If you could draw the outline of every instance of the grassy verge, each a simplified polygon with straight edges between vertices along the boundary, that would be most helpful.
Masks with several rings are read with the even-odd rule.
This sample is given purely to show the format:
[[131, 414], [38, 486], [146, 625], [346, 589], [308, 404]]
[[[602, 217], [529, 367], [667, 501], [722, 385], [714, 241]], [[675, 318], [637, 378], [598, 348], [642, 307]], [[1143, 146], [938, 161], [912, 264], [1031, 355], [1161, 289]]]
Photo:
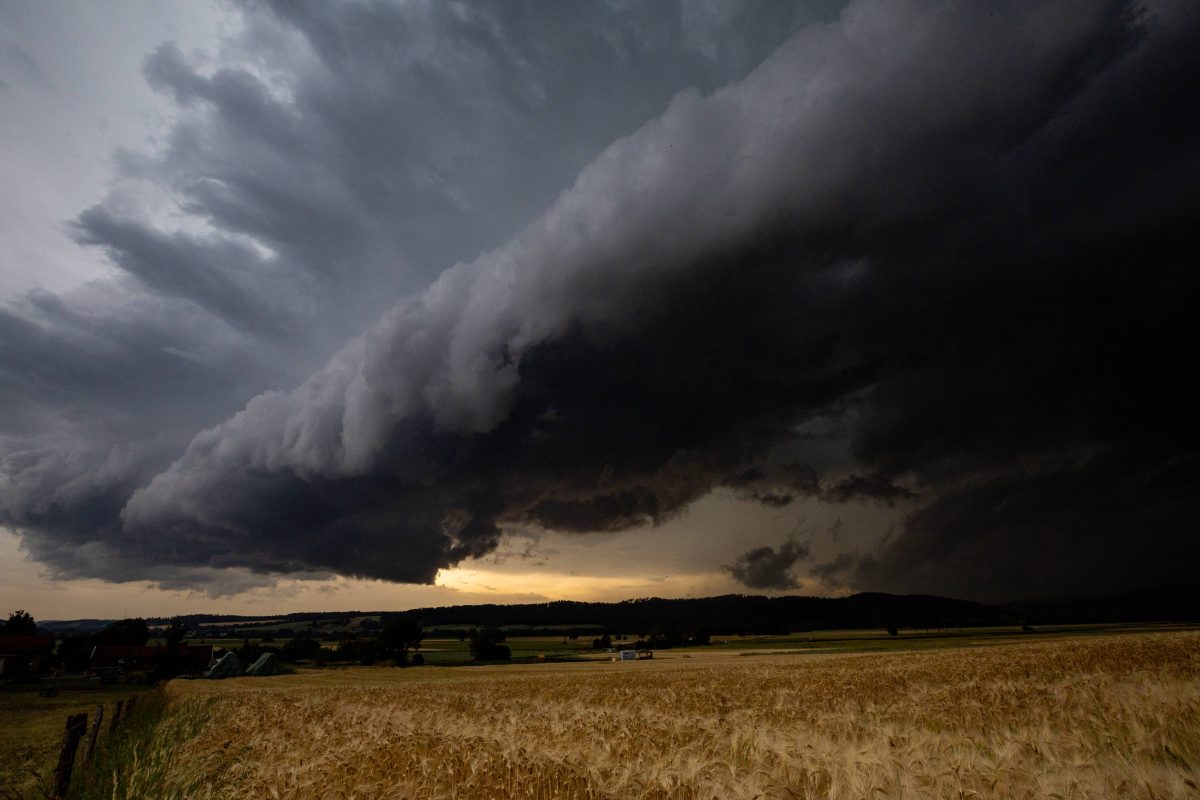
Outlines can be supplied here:
[[38, 691], [48, 684], [17, 684], [0, 687], [0, 800], [44, 797], [57, 759], [66, 719], [71, 714], [87, 713], [91, 722], [97, 705], [104, 705], [106, 718], [100, 734], [100, 743], [104, 742], [116, 702], [146, 692], [146, 687], [123, 685], [104, 685], [76, 679], [66, 679], [53, 682], [58, 691], [54, 696], [41, 696]]
[[170, 701], [163, 691], [155, 690], [141, 696], [132, 712], [122, 722], [114, 736], [103, 743], [90, 763], [77, 766], [67, 800], [131, 800], [204, 798], [209, 795], [203, 770], [183, 771], [173, 767], [180, 759], [188, 744], [201, 728], [205, 718], [202, 704], [194, 702]]

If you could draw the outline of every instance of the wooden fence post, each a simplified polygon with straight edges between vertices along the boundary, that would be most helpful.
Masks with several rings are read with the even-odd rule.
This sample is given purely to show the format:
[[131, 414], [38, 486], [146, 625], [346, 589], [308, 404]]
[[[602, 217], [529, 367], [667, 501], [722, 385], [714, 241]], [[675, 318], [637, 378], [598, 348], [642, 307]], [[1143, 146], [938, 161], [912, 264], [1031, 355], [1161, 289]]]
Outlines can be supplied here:
[[132, 695], [128, 700], [126, 704], [125, 711], [125, 715], [127, 719], [131, 714], [135, 705], [137, 699], [137, 695]]
[[80, 740], [86, 731], [87, 723], [87, 713], [68, 716], [57, 767], [54, 773], [55, 777], [54, 790], [52, 797], [58, 800], [65, 798], [68, 790], [77, 750]]
[[120, 720], [122, 716], [122, 711], [124, 704], [124, 700], [117, 700], [115, 706], [114, 712], [109, 727], [109, 737], [111, 738], [116, 732]]
[[103, 716], [104, 709], [104, 705], [98, 705], [95, 711], [95, 717], [90, 727], [88, 735], [88, 741], [85, 752], [85, 759], [90, 761], [93, 756], [97, 739]]

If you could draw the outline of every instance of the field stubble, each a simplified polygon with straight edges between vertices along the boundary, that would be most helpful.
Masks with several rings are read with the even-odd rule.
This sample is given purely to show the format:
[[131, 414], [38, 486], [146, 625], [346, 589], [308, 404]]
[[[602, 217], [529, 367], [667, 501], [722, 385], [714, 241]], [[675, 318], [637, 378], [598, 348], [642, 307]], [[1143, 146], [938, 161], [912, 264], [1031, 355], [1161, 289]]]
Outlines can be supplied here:
[[1170, 633], [1099, 637], [939, 652], [597, 664], [547, 665], [526, 669], [368, 671], [340, 676], [344, 685], [322, 685], [323, 676], [171, 684], [177, 713], [199, 720], [195, 737], [172, 745], [178, 753], [158, 786], [167, 795], [186, 785], [190, 797], [359, 798], [650, 798], [1200, 797], [1200, 633]]

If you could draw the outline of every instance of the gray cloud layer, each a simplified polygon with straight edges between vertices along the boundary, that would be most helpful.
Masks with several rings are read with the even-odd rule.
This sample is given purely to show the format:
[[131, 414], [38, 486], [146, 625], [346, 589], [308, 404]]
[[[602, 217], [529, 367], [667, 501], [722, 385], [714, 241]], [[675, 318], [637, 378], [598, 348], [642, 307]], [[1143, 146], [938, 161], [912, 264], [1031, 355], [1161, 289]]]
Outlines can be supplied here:
[[787, 541], [777, 549], [769, 546], [754, 548], [742, 554], [732, 563], [722, 568], [745, 586], [755, 589], [785, 590], [798, 588], [799, 584], [793, 571], [798, 562], [809, 557], [809, 547], [794, 541]]
[[[147, 57], [145, 79], [179, 104], [178, 116], [154, 150], [118, 152], [119, 179], [107, 201], [82, 213], [71, 227], [79, 242], [101, 249], [117, 274], [57, 295], [38, 290], [0, 309], [0, 522], [21, 531], [27, 550], [62, 574], [193, 579], [194, 570], [144, 559], [129, 543], [118, 518], [133, 491], [175, 461], [195, 434], [229, 416], [263, 390], [292, 388], [303, 381], [404, 293], [427, 285], [447, 265], [508, 239], [549, 203], [603, 147], [659, 112], [676, 92], [694, 84], [708, 90], [745, 74], [806, 18], [785, 4], [752, 2], [715, 11], [659, 3], [614, 14], [595, 4], [530, 7], [293, 3], [245, 8], [218, 53], [195, 54], [167, 42]], [[210, 556], [180, 549], [171, 562], [184, 565]], [[252, 553], [223, 560], [258, 565]], [[6, 269], [36, 272], [37, 264], [8, 264]]]
[[[594, 532], [663, 520], [720, 485], [770, 505], [804, 494], [828, 502], [913, 502], [904, 531], [879, 552], [821, 567], [863, 588], [907, 588], [979, 596], [1081, 590], [1180, 578], [1197, 553], [1190, 529], [1198, 431], [1181, 392], [1198, 263], [1182, 226], [1195, 215], [1197, 10], [1185, 3], [975, 7], [863, 2], [788, 39], [745, 78], [713, 91], [746, 55], [703, 58], [706, 47], [765, 54], [775, 44], [763, 34], [731, 39], [675, 15], [585, 19], [375, 6], [285, 6], [249, 24], [245, 37], [278, 59], [279, 76], [229, 68], [203, 74], [168, 45], [149, 58], [146, 75], [186, 109], [164, 154], [127, 160], [126, 169], [169, 189], [210, 231], [165, 232], [109, 203], [79, 217], [80, 239], [105, 247], [127, 278], [88, 290], [88, 310], [122, 286], [152, 310], [128, 318], [130, 342], [156, 341], [161, 365], [135, 346], [113, 350], [113, 321], [79, 313], [80, 300], [35, 296], [0, 321], [15, 336], [0, 354], [18, 413], [4, 454], [4, 516], [36, 556], [69, 573], [125, 577], [146, 569], [246, 566], [263, 571], [325, 570], [414, 582], [495, 547], [505, 523]], [[192, 437], [206, 415], [231, 410], [266, 364], [277, 372], [241, 411]], [[668, 68], [697, 62], [626, 99], [620, 92], [657, 65]], [[628, 70], [612, 83], [578, 55], [590, 49]], [[428, 287], [385, 309], [383, 302], [440, 270], [439, 259], [459, 258]], [[689, 79], [697, 83], [636, 131], [632, 125]], [[474, 256], [533, 214], [535, 204], [549, 206], [505, 244]], [[597, 155], [552, 203], [554, 191], [605, 142], [628, 132]], [[173, 389], [131, 399], [125, 380]], [[358, 319], [379, 319], [330, 356]], [[62, 398], [67, 384], [79, 391], [77, 410]], [[690, 45], [657, 57], [662, 41]]]

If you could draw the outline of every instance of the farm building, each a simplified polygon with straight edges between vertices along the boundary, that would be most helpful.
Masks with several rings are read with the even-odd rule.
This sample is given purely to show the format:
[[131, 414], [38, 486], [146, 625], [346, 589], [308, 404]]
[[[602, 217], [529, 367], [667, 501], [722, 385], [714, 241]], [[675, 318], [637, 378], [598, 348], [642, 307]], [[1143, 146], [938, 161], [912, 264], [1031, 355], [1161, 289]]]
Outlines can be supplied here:
[[653, 659], [653, 652], [648, 649], [644, 649], [636, 650], [631, 647], [623, 647], [614, 653], [610, 660], [613, 661], [631, 661]]
[[285, 670], [276, 653], [264, 653], [250, 666], [246, 668], [245, 675], [250, 676], [270, 676], [284, 674]]
[[53, 652], [55, 639], [52, 635], [0, 636], [0, 680], [9, 680], [30, 674], [35, 674], [46, 669]]
[[227, 652], [205, 672], [205, 677], [216, 679], [241, 676], [245, 671], [245, 667], [240, 660], [234, 651]]
[[[101, 673], [151, 669], [169, 655], [169, 648], [165, 646], [97, 645], [92, 651], [90, 667], [93, 672]], [[212, 646], [180, 645], [177, 650], [180, 665], [184, 671], [200, 672], [208, 666], [212, 657]]]

